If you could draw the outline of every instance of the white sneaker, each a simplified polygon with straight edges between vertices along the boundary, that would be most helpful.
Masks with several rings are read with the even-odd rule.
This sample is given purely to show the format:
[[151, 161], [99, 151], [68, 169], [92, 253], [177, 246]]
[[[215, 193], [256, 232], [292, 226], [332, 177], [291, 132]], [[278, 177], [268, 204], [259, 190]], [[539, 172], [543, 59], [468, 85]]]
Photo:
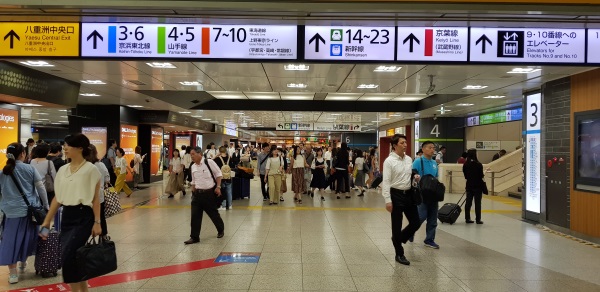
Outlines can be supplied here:
[[221, 207], [217, 209], [219, 210], [217, 211], [222, 211], [227, 210], [223, 207]]
[[8, 280], [10, 284], [15, 284], [19, 282], [19, 279], [17, 274], [13, 274], [9, 276], [9, 280]]
[[232, 207], [227, 207], [227, 210], [232, 210]]

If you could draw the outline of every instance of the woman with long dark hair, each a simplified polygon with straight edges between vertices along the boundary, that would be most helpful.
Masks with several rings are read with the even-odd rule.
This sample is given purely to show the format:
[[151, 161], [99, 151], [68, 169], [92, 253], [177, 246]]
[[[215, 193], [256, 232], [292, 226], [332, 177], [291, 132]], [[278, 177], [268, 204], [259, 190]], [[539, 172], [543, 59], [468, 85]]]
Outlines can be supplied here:
[[[62, 254], [62, 273], [64, 282], [70, 285], [71, 291], [78, 292], [89, 291], [86, 276], [78, 266], [76, 258], [76, 250], [85, 245], [90, 235], [95, 237], [102, 234], [99, 196], [101, 175], [97, 168], [85, 159], [90, 156], [90, 141], [84, 134], [75, 134], [65, 137], [65, 155], [71, 162], [60, 168], [57, 174], [55, 182], [55, 196], [42, 227], [48, 229], [53, 218], [61, 205], [63, 206], [60, 238]], [[46, 239], [44, 232], [40, 232], [41, 239]]]
[[317, 188], [319, 190], [322, 202], [326, 200], [323, 195], [323, 191], [327, 186], [327, 182], [325, 176], [326, 162], [323, 156], [323, 148], [317, 148], [316, 152], [316, 156], [312, 163], [311, 168], [313, 172], [312, 180], [310, 186], [312, 189], [312, 195], [314, 192]]
[[124, 156], [126, 152], [121, 148], [117, 148], [116, 151], [115, 167], [114, 170], [117, 177], [115, 184], [115, 191], [120, 194], [121, 190], [123, 190], [128, 198], [130, 197], [133, 191], [129, 187], [126, 182], [126, 178], [128, 171], [132, 171]]
[[183, 184], [183, 167], [182, 160], [179, 155], [180, 154], [178, 149], [174, 149], [172, 158], [169, 164], [169, 179], [165, 191], [165, 193], [169, 194], [169, 198], [173, 198], [175, 194], [181, 191], [184, 197], [186, 193]]
[[[49, 152], [50, 148], [48, 144], [41, 144], [32, 149], [32, 155], [34, 158], [29, 162], [38, 172], [42, 178], [45, 187], [47, 186], [46, 190], [48, 199], [48, 202], [51, 202], [54, 197], [53, 185], [57, 173], [53, 163], [46, 159]], [[48, 177], [45, 176], [48, 175]]]
[[364, 188], [365, 184], [365, 177], [364, 168], [365, 160], [363, 156], [363, 151], [359, 149], [355, 151], [357, 157], [356, 158], [354, 163], [354, 167], [356, 170], [356, 175], [354, 179], [354, 185], [359, 188], [360, 192], [361, 193], [357, 196], [364, 196], [365, 190]]
[[484, 184], [483, 180], [484, 176], [483, 168], [482, 164], [478, 161], [476, 149], [469, 149], [467, 152], [467, 160], [463, 167], [463, 171], [466, 182], [466, 194], [465, 217], [466, 223], [475, 223], [471, 219], [470, 211], [474, 200], [475, 202], [475, 212], [477, 224], [484, 224], [481, 220], [481, 208], [482, 194], [484, 190]]
[[340, 199], [341, 193], [346, 193], [346, 198], [351, 198], [350, 193], [350, 188], [348, 172], [349, 160], [349, 156], [347, 143], [343, 142], [341, 145], [340, 149], [337, 154], [336, 170], [337, 182], [337, 186], [336, 190], [337, 198]]
[[295, 145], [293, 147], [291, 159], [292, 169], [292, 189], [294, 193], [294, 201], [296, 201], [300, 204], [302, 204], [302, 200], [301, 196], [306, 190], [306, 185], [304, 182], [304, 178], [305, 158], [300, 152], [299, 146]]
[[[6, 154], [7, 162], [0, 175], [0, 188], [2, 195], [0, 203], [0, 210], [4, 213], [2, 239], [0, 243], [0, 265], [7, 265], [9, 269], [9, 283], [13, 284], [19, 281], [16, 263], [20, 262], [20, 269], [24, 270], [27, 263], [27, 258], [35, 253], [37, 242], [37, 227], [31, 221], [26, 204], [19, 189], [22, 189], [27, 201], [33, 206], [43, 206], [48, 209], [47, 196], [41, 176], [33, 166], [24, 163], [26, 156], [26, 151], [24, 146], [18, 143], [11, 143], [7, 148]], [[13, 180], [13, 175], [16, 180], [17, 186]]]

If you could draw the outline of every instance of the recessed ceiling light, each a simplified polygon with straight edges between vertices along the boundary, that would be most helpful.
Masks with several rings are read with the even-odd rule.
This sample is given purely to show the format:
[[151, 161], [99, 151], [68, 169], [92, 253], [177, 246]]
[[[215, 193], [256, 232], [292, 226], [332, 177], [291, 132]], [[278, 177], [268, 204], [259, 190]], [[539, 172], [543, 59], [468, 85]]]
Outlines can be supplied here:
[[378, 120], [374, 121], [370, 121], [373, 123], [379, 123], [381, 121], [376, 121]]
[[512, 70], [507, 72], [507, 73], [512, 74], [525, 74], [537, 72], [543, 70], [540, 68], [513, 68]]
[[214, 120], [209, 122], [214, 123], [218, 124], [219, 122]]
[[330, 114], [333, 116], [340, 116], [343, 114], [336, 113], [334, 114]]
[[202, 84], [198, 81], [183, 81], [178, 83], [182, 84], [180, 85], [189, 86], [201, 86]]
[[24, 107], [38, 107], [43, 105], [31, 103], [13, 103], [16, 105]]
[[202, 116], [197, 115], [193, 115], [192, 117], [197, 118], [201, 118]]
[[397, 72], [403, 67], [397, 66], [379, 66], [375, 68], [373, 72]]
[[80, 93], [81, 96], [92, 97], [99, 97], [100, 95], [93, 93]]
[[145, 63], [149, 66], [153, 68], [168, 69], [178, 68], [176, 66], [170, 63], [153, 62], [151, 63]]
[[207, 118], [205, 118], [201, 120], [205, 121], [209, 121], [212, 119]]
[[55, 66], [45, 61], [21, 61], [20, 63], [28, 66], [35, 67], [53, 67]]
[[496, 95], [489, 95], [491, 96], [482, 97], [485, 99], [498, 99], [503, 98], [506, 96]]
[[296, 65], [294, 64], [290, 64], [288, 65], [284, 65], [284, 70], [289, 71], [305, 71], [309, 70], [310, 66], [308, 65], [300, 64]]
[[86, 84], [95, 85], [99, 85], [106, 84], [106, 83], [100, 80], [81, 80], [82, 83]]
[[49, 121], [49, 119], [46, 119], [40, 118], [37, 120], [42, 121]]
[[37, 113], [37, 115], [49, 115], [49, 113]]
[[366, 123], [363, 125], [368, 126], [374, 125], [371, 123]]
[[61, 112], [66, 112], [69, 110], [63, 109], [58, 110]]
[[235, 113], [233, 114], [235, 115], [244, 115], [244, 112], [237, 112]]
[[61, 125], [61, 123], [58, 123], [54, 122], [50, 124], [57, 125]]
[[186, 111], [183, 111], [178, 113], [182, 114], [189, 114], [192, 112]]
[[379, 87], [379, 85], [373, 84], [361, 84], [356, 88], [359, 89], [374, 89]]
[[475, 104], [467, 103], [460, 103], [455, 106], [461, 106], [465, 107], [472, 106]]
[[436, 111], [441, 112], [443, 112], [441, 113], [453, 111], [451, 110], [445, 109], [441, 109]]
[[399, 114], [394, 114], [390, 115], [390, 117], [400, 117], [403, 115]]
[[60, 118], [67, 118], [67, 116], [60, 116]]
[[128, 105], [128, 107], [135, 108], [141, 108], [144, 106], [138, 105]]
[[463, 88], [463, 89], [468, 90], [475, 90], [487, 88], [489, 86], [477, 85], [468, 85]]
[[302, 83], [290, 83], [286, 85], [288, 86], [286, 87], [291, 88], [307, 88], [307, 85]]
[[68, 123], [68, 121], [58, 121], [61, 123]]

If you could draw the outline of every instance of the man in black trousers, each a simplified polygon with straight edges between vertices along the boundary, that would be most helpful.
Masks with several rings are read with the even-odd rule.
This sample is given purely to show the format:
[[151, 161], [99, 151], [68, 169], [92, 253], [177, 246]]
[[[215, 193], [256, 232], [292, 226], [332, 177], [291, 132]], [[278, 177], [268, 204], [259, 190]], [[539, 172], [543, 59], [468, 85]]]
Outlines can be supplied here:
[[200, 242], [200, 234], [203, 216], [203, 212], [206, 212], [215, 226], [218, 232], [217, 238], [222, 238], [224, 235], [224, 223], [217, 209], [217, 197], [221, 197], [221, 186], [222, 172], [215, 162], [211, 159], [205, 159], [203, 155], [201, 147], [195, 147], [190, 152], [193, 163], [191, 170], [192, 180], [191, 184], [192, 186], [191, 219], [191, 228], [190, 239], [184, 242], [186, 244], [192, 244]]

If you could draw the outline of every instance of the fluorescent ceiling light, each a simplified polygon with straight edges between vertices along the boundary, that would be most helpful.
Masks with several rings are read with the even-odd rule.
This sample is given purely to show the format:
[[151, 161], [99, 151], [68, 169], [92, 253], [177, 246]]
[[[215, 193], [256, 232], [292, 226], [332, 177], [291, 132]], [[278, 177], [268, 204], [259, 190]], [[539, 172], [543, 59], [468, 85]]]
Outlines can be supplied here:
[[300, 64], [296, 65], [294, 64], [290, 64], [288, 65], [284, 65], [284, 69], [287, 71], [305, 71], [309, 70], [310, 66], [308, 65]]
[[209, 122], [214, 123], [218, 124], [219, 122], [214, 120]]
[[60, 116], [60, 118], [69, 118], [66, 116]]
[[214, 91], [212, 92], [207, 92], [210, 94], [214, 96], [215, 98], [220, 99], [247, 99], [247, 97], [241, 92], [236, 92], [218, 91]]
[[205, 118], [201, 120], [205, 121], [209, 121], [212, 119], [207, 118]]
[[475, 104], [467, 103], [460, 103], [455, 106], [461, 106], [465, 107], [472, 106]]
[[307, 88], [307, 85], [302, 83], [290, 83], [286, 85], [288, 86], [286, 87], [291, 88]]
[[86, 84], [95, 85], [99, 85], [106, 84], [106, 83], [100, 80], [81, 80], [82, 83]]
[[363, 125], [368, 126], [374, 125], [371, 123], [366, 123]]
[[388, 120], [391, 118], [384, 117], [382, 117], [378, 119], [382, 120]]
[[403, 115], [399, 114], [394, 114], [390, 115], [390, 117], [400, 117]]
[[314, 96], [314, 94], [312, 93], [308, 94], [296, 93], [298, 94], [290, 93], [281, 93], [281, 99], [286, 100], [313, 100]]
[[512, 70], [507, 72], [507, 73], [512, 74], [525, 74], [537, 72], [543, 70], [540, 68], [513, 68]]
[[183, 81], [178, 83], [182, 84], [180, 85], [189, 86], [202, 86], [202, 84], [198, 81]]
[[188, 114], [192, 113], [188, 111], [185, 111], [181, 112], [178, 113], [182, 114]]
[[343, 114], [336, 113], [334, 114], [330, 114], [333, 116], [340, 116]]
[[69, 110], [63, 109], [58, 110], [61, 112], [66, 112]]
[[234, 113], [234, 115], [244, 115], [244, 112], [236, 112], [238, 113]]
[[202, 116], [197, 115], [193, 115], [192, 117], [197, 118], [201, 118]]
[[482, 97], [485, 99], [498, 99], [503, 98], [506, 96], [496, 95], [489, 95], [491, 96]]
[[39, 118], [38, 121], [49, 121], [49, 119]]
[[370, 96], [366, 97], [362, 97], [358, 100], [363, 101], [387, 101], [391, 99], [391, 97], [381, 96]]
[[92, 97], [98, 97], [101, 96], [95, 93], [80, 93], [81, 96]]
[[335, 96], [329, 97], [330, 96], [326, 97], [326, 100], [338, 100], [342, 101], [347, 100], [355, 100], [359, 97], [355, 96]]
[[263, 93], [243, 93], [250, 99], [269, 100], [275, 100], [280, 99], [279, 93], [278, 92], [272, 93], [274, 92], [267, 92]]
[[43, 105], [31, 103], [13, 103], [16, 105], [24, 107], [38, 107]]
[[443, 113], [446, 112], [449, 112], [453, 110], [445, 109], [441, 109], [436, 111], [441, 112]]
[[57, 125], [61, 125], [61, 123], [58, 123], [54, 122], [50, 124]]
[[379, 123], [381, 121], [376, 121], [378, 120], [374, 121], [370, 121], [373, 123]]
[[151, 63], [145, 63], [149, 66], [153, 68], [168, 69], [172, 69], [177, 68], [176, 66], [170, 63], [153, 62]]
[[144, 106], [136, 105], [128, 105], [128, 107], [135, 108], [141, 108]]
[[489, 86], [477, 85], [468, 85], [463, 88], [463, 89], [468, 90], [475, 90], [487, 88]]
[[61, 123], [68, 123], [68, 121], [58, 121]]
[[375, 68], [373, 72], [397, 72], [403, 67], [397, 66], [379, 66]]
[[49, 113], [37, 113], [37, 115], [49, 115]]
[[394, 101], [417, 101], [421, 100], [426, 97], [398, 97], [394, 99], [392, 100]]
[[374, 89], [379, 87], [379, 85], [373, 84], [361, 84], [356, 88], [359, 89]]
[[28, 66], [35, 67], [53, 67], [55, 66], [45, 61], [21, 61], [20, 63]]

